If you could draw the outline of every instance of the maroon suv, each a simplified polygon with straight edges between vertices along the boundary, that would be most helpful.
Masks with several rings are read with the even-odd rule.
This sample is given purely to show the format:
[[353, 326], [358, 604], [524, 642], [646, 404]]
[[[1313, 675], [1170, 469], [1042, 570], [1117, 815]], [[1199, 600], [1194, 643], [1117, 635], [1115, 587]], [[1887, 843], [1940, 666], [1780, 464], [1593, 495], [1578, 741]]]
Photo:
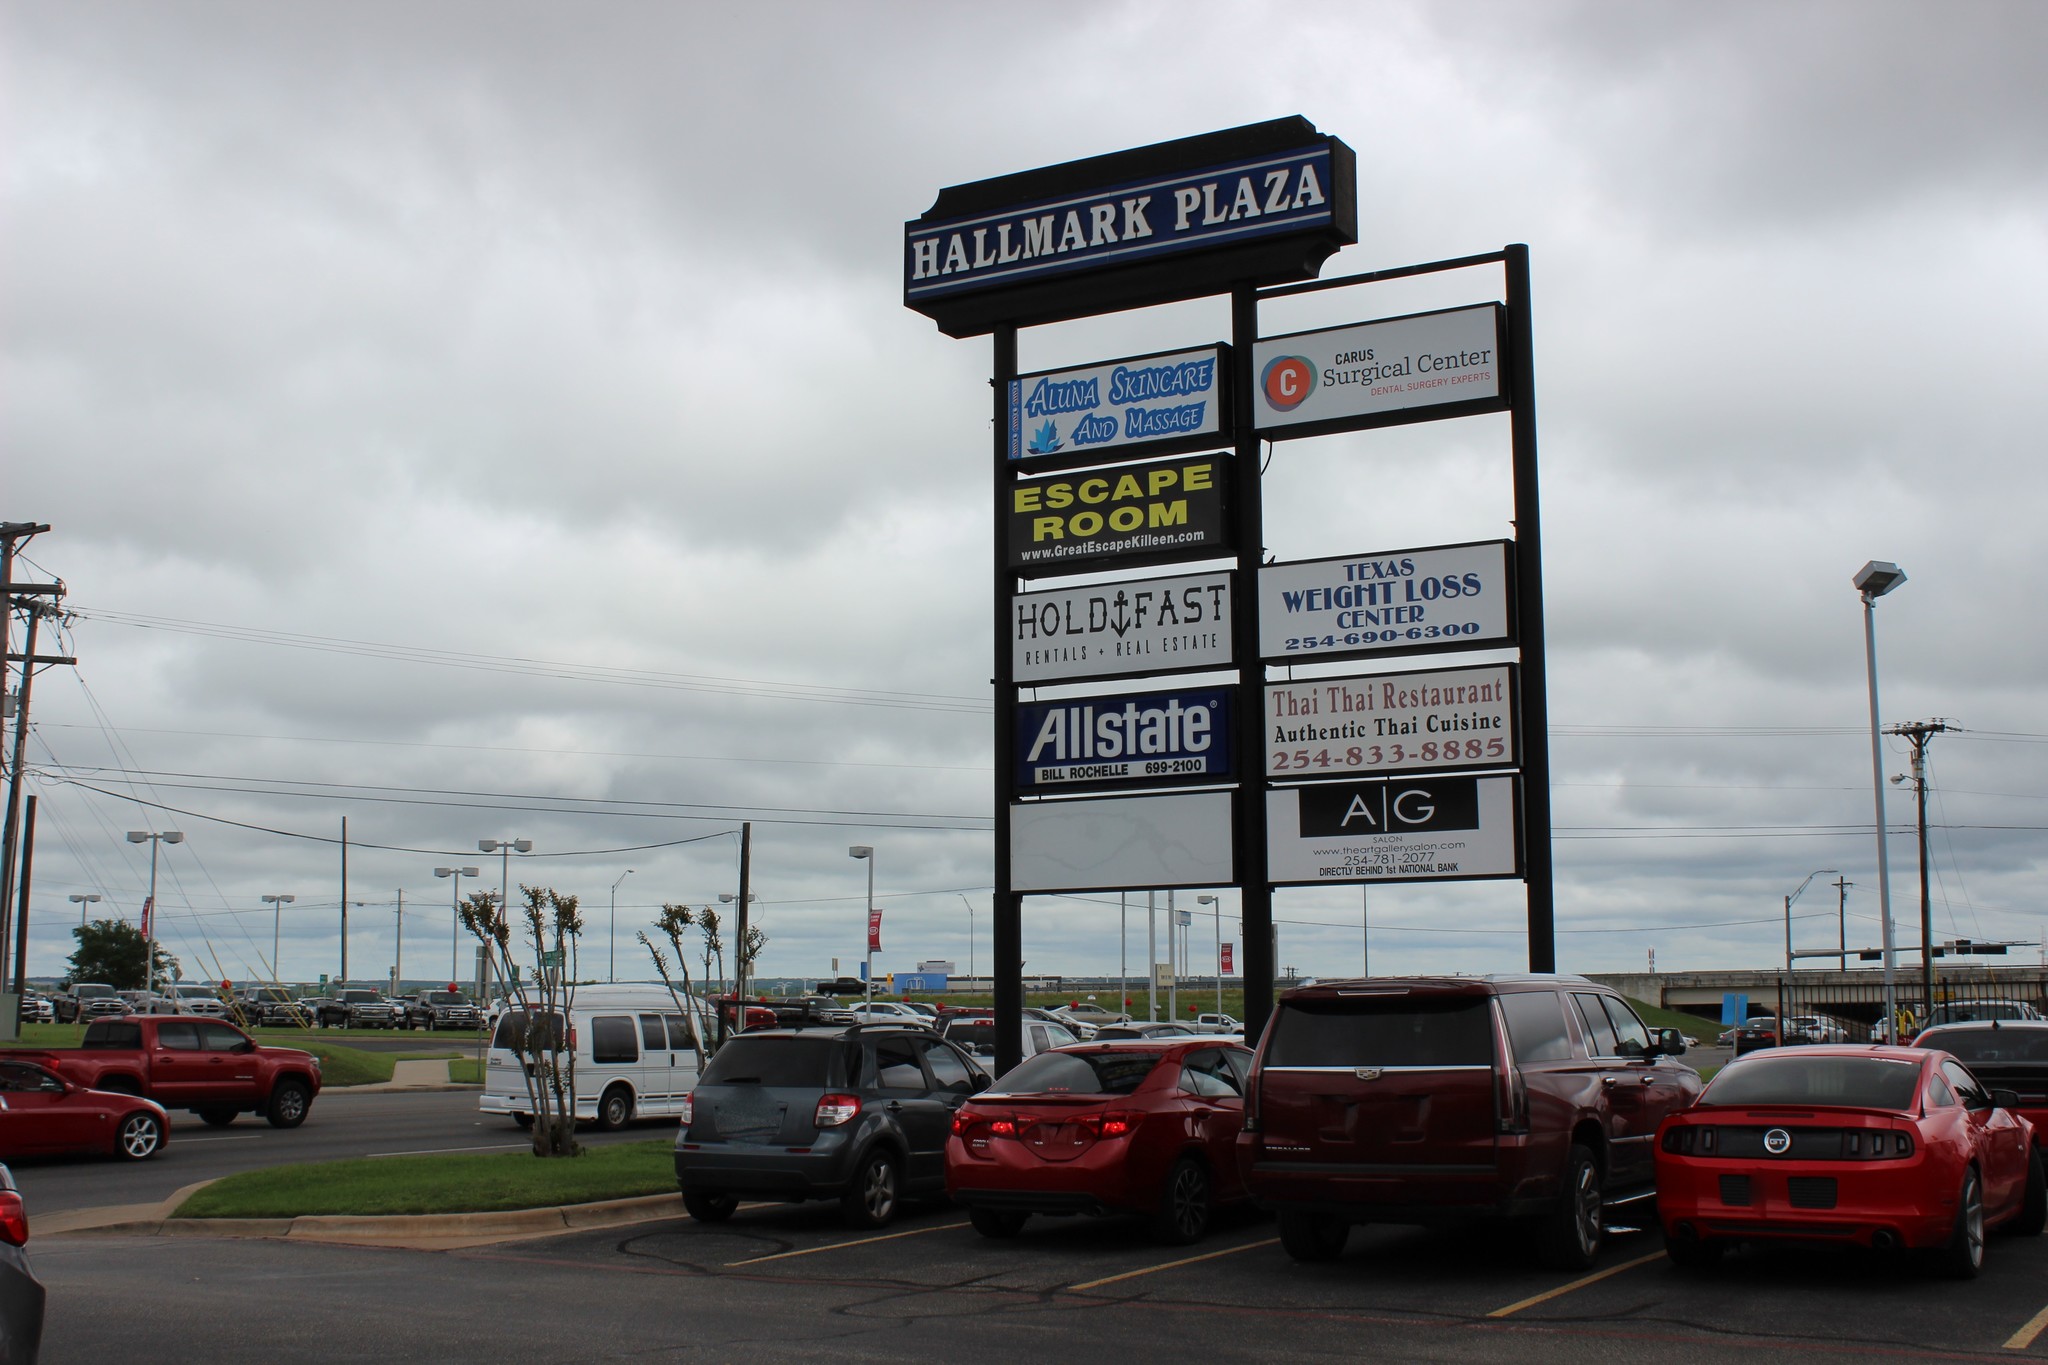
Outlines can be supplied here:
[[1237, 1159], [1252, 1195], [1278, 1213], [1282, 1244], [1298, 1260], [1328, 1260], [1340, 1254], [1354, 1223], [1432, 1224], [1480, 1215], [1527, 1219], [1544, 1262], [1560, 1268], [1588, 1267], [1598, 1252], [1606, 1209], [1654, 1196], [1653, 1141], [1662, 1118], [1691, 1104], [1703, 1086], [1695, 1070], [1671, 1059], [1685, 1051], [1677, 1030], [1647, 1028], [1618, 993], [1578, 976], [1529, 975], [1443, 978], [1380, 978], [1322, 983], [1283, 994], [1255, 1059]]

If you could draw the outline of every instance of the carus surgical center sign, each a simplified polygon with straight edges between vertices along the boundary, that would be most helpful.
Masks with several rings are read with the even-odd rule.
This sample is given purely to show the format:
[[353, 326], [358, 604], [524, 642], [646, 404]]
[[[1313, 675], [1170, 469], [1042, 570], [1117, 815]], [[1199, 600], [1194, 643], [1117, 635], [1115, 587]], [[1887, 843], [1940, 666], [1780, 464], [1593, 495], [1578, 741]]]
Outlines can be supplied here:
[[1520, 875], [1515, 777], [1450, 775], [1361, 782], [1315, 784], [1271, 790], [1267, 794], [1269, 875], [1275, 883], [1359, 882], [1506, 878]]
[[1265, 692], [1267, 776], [1285, 778], [1512, 766], [1516, 763], [1514, 667], [1501, 664], [1473, 668], [1306, 680], [1268, 685]]
[[1512, 644], [1508, 541], [1490, 541], [1266, 566], [1259, 571], [1261, 656], [1270, 661], [1458, 650]]
[[1169, 578], [1113, 583], [1014, 595], [1011, 608], [1012, 660], [1015, 680], [1024, 686], [1070, 679], [1226, 668], [1231, 664], [1230, 574], [1216, 572]]
[[1009, 383], [1009, 459], [1050, 463], [1054, 457], [1082, 464], [1106, 451], [1214, 436], [1221, 430], [1220, 400], [1225, 348], [1218, 345], [1199, 350], [1113, 361], [1086, 368], [1026, 375]]
[[1150, 694], [1076, 698], [1020, 704], [1016, 727], [1017, 781], [1021, 790], [1115, 783], [1167, 783], [1213, 780], [1229, 775], [1231, 744], [1229, 690], [1201, 689]]
[[1007, 563], [1021, 575], [1075, 572], [1115, 564], [1135, 564], [1217, 556], [1228, 546], [1225, 482], [1229, 456], [1217, 454], [1088, 473], [1017, 481], [1009, 491]]
[[[1502, 409], [1507, 406], [1501, 364], [1501, 306], [1485, 305], [1263, 339], [1254, 346], [1255, 426], [1277, 438], [1308, 435]], [[1457, 413], [1442, 410], [1456, 404]]]

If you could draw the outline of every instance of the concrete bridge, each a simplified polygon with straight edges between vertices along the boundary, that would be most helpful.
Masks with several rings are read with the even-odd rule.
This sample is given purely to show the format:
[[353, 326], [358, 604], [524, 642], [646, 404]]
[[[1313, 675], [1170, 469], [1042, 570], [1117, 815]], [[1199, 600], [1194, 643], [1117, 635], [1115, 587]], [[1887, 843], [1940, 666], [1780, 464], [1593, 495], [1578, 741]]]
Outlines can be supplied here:
[[[1825, 1014], [1848, 1022], [1873, 1023], [1883, 1015], [1884, 986], [1881, 971], [1814, 968], [1786, 972], [1782, 970], [1738, 970], [1702, 972], [1587, 974], [1591, 978], [1647, 1003], [1700, 1016], [1710, 1022], [1720, 1021], [1724, 994], [1747, 994], [1750, 1015]], [[1935, 1000], [2004, 999], [2025, 1001], [2048, 1011], [2048, 974], [2040, 965], [1942, 965], [1935, 975]], [[1924, 1015], [1918, 963], [1895, 971], [1895, 992], [1900, 1003]]]

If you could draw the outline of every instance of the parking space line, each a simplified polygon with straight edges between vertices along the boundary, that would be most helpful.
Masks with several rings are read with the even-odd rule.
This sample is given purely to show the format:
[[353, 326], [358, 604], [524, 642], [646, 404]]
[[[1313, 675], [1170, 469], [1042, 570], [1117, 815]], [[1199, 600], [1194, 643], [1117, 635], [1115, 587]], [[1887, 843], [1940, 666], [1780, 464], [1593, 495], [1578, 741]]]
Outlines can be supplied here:
[[788, 1251], [726, 1263], [727, 1268], [741, 1267], [790, 1258], [898, 1239], [938, 1231], [955, 1229], [969, 1226], [965, 1221], [949, 1224], [938, 1225], [809, 1248]]
[[1567, 1284], [1492, 1311], [1486, 1315], [1488, 1319], [1500, 1319], [1575, 1291], [1626, 1271], [1664, 1258], [1666, 1253], [1659, 1251], [1602, 1270]]
[[1256, 1242], [1190, 1257], [1069, 1286], [1069, 1292], [1079, 1292], [1154, 1273], [1214, 1259], [1244, 1251], [1277, 1245], [1280, 1239], [1276, 1237]]
[[2006, 1350], [2025, 1350], [2031, 1347], [2037, 1338], [2048, 1325], [2048, 1306], [2044, 1308], [2029, 1320], [2010, 1338], [2003, 1345]]

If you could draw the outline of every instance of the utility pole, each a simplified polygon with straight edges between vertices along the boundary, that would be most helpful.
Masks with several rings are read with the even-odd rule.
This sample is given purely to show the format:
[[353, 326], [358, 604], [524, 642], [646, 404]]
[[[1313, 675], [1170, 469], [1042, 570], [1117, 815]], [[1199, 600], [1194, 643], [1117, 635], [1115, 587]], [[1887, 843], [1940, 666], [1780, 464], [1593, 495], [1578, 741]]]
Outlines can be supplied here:
[[[0, 693], [5, 693], [6, 663], [21, 662], [21, 679], [13, 707], [14, 727], [3, 830], [0, 830], [0, 980], [4, 980], [11, 931], [15, 943], [25, 942], [28, 915], [24, 896], [18, 926], [7, 912], [13, 902], [22, 849], [20, 809], [33, 675], [37, 665], [75, 665], [75, 657], [36, 654], [37, 627], [42, 619], [59, 615], [55, 603], [66, 594], [63, 582], [42, 583], [14, 582], [14, 560], [19, 545], [52, 527], [34, 522], [0, 522]], [[7, 647], [11, 642], [16, 598], [46, 598], [27, 603], [27, 628], [23, 651], [17, 654]], [[15, 991], [21, 990], [20, 973], [16, 973]]]
[[1846, 890], [1854, 883], [1849, 883], [1838, 874], [1836, 885], [1838, 889], [1838, 930], [1839, 968], [1845, 971], [1847, 966], [1846, 945]]
[[[1922, 943], [1922, 970], [1923, 1010], [1930, 1016], [1934, 1004], [1932, 940], [1927, 838], [1927, 814], [1925, 760], [1926, 748], [1934, 734], [1959, 730], [1960, 726], [1941, 718], [1898, 725], [1888, 728], [1886, 733], [1908, 739], [1912, 747], [1912, 780], [1916, 794]], [[1895, 775], [1892, 780], [1896, 784], [1902, 779]]]

